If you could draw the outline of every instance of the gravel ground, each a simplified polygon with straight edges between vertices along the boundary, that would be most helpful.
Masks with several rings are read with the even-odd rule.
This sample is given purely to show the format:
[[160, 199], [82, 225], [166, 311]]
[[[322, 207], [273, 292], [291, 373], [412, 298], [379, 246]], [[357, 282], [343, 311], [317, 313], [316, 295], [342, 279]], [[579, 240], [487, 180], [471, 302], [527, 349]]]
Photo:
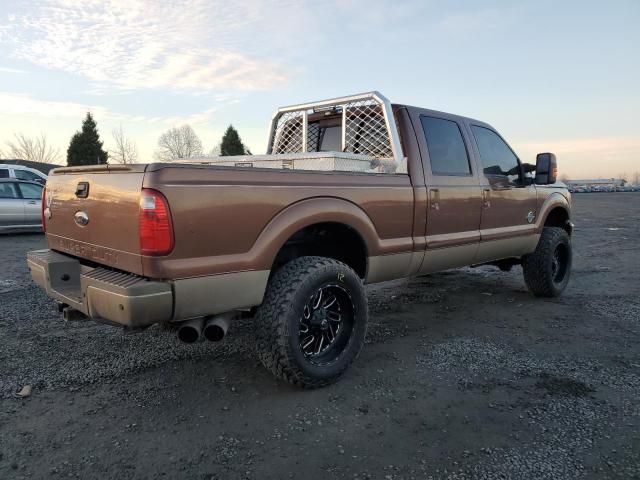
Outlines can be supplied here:
[[[575, 250], [573, 277], [567, 290], [559, 299], [536, 299], [526, 291], [519, 266], [505, 273], [491, 267], [469, 268], [368, 287], [371, 320], [367, 344], [359, 360], [338, 384], [314, 392], [300, 391], [275, 381], [257, 362], [251, 351], [251, 322], [236, 322], [223, 343], [184, 346], [168, 332], [153, 327], [142, 334], [123, 335], [119, 329], [88, 323], [63, 324], [51, 301], [30, 282], [24, 260], [25, 251], [44, 246], [42, 235], [0, 236], [0, 478], [183, 478], [206, 479], [251, 478], [397, 479], [452, 478], [575, 479], [640, 478], [640, 201], [640, 194], [574, 194]], [[25, 384], [33, 387], [32, 395], [22, 400], [15, 395]]]

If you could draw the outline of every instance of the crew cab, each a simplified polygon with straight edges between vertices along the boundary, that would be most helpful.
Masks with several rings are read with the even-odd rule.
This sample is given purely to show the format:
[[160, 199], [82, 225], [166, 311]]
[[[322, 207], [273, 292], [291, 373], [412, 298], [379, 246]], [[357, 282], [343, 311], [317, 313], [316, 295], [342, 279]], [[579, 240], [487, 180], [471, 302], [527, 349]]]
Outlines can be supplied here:
[[27, 260], [33, 278], [58, 303], [65, 319], [92, 319], [138, 330], [157, 323], [174, 326], [181, 341], [222, 340], [230, 323], [240, 315], [251, 316], [255, 324], [257, 354], [268, 369], [281, 378], [308, 389], [336, 381], [358, 355], [364, 343], [368, 316], [364, 284], [431, 273], [464, 266], [492, 263], [504, 269], [521, 264], [527, 286], [536, 296], [558, 296], [568, 283], [571, 266], [571, 198], [565, 185], [556, 182], [557, 168], [554, 154], [539, 153], [536, 165], [523, 163], [499, 133], [485, 122], [427, 109], [391, 103], [377, 91], [363, 94], [280, 108], [272, 118], [267, 155], [199, 158], [179, 162], [56, 168], [49, 176], [41, 210], [49, 249], [30, 252]]

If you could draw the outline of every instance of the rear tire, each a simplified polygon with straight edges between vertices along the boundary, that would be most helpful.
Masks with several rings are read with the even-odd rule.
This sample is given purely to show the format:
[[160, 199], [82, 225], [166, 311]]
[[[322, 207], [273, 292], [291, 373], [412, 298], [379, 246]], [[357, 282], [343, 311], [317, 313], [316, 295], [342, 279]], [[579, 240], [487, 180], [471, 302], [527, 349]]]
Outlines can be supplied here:
[[368, 315], [366, 298], [362, 281], [352, 269], [343, 263], [329, 258], [308, 256], [295, 259], [281, 267], [273, 276], [269, 282], [264, 300], [255, 317], [256, 345], [257, 353], [262, 363], [277, 377], [303, 388], [318, 388], [336, 381], [358, 356], [364, 343]]
[[530, 291], [536, 296], [543, 297], [558, 297], [568, 284], [572, 263], [572, 249], [569, 235], [564, 229], [557, 227], [545, 227], [535, 251], [523, 257], [522, 263], [525, 282]]

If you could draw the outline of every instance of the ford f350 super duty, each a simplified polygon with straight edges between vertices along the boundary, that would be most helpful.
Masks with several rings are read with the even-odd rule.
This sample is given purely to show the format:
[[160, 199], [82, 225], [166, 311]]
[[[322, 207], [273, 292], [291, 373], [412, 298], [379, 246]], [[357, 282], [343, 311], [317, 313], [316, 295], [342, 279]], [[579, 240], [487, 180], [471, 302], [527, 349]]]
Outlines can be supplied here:
[[302, 387], [319, 387], [337, 379], [357, 357], [364, 343], [368, 315], [364, 284], [489, 263], [505, 269], [521, 264], [527, 286], [536, 296], [558, 296], [568, 283], [571, 266], [571, 197], [564, 185], [556, 182], [557, 168], [554, 154], [538, 154], [536, 165], [523, 163], [496, 130], [487, 123], [455, 115], [392, 103], [376, 92], [281, 108], [272, 119], [267, 155], [188, 159], [180, 162], [56, 168], [48, 178], [41, 210], [49, 249], [30, 252], [27, 260], [33, 279], [57, 302], [66, 319], [91, 319], [137, 330], [156, 324], [173, 325], [182, 341], [220, 340], [238, 315], [254, 317], [257, 353], [266, 367], [279, 377]]

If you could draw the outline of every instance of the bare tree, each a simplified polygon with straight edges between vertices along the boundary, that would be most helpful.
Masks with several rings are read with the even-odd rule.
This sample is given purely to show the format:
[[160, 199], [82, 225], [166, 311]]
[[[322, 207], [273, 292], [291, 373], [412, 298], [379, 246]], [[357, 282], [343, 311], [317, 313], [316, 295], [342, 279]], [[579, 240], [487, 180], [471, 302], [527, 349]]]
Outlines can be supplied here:
[[117, 163], [125, 164], [136, 163], [138, 156], [136, 144], [126, 137], [123, 130], [122, 125], [118, 128], [112, 130], [112, 136], [115, 143], [115, 148], [109, 150], [109, 159]]
[[60, 159], [60, 151], [48, 143], [47, 139], [44, 133], [37, 137], [29, 137], [20, 133], [21, 134], [14, 134], [15, 141], [6, 141], [7, 150], [2, 154], [6, 158], [28, 160], [36, 162], [47, 163], [58, 163]]
[[640, 171], [635, 171], [633, 177], [633, 181], [634, 185], [640, 185]]
[[215, 146], [209, 151], [208, 156], [212, 157], [216, 157], [221, 155], [221, 148], [220, 144], [219, 144]]
[[158, 148], [155, 153], [155, 157], [161, 161], [170, 161], [178, 159], [197, 157], [203, 154], [202, 143], [191, 126], [186, 124], [180, 127], [173, 127], [160, 136], [158, 142]]

